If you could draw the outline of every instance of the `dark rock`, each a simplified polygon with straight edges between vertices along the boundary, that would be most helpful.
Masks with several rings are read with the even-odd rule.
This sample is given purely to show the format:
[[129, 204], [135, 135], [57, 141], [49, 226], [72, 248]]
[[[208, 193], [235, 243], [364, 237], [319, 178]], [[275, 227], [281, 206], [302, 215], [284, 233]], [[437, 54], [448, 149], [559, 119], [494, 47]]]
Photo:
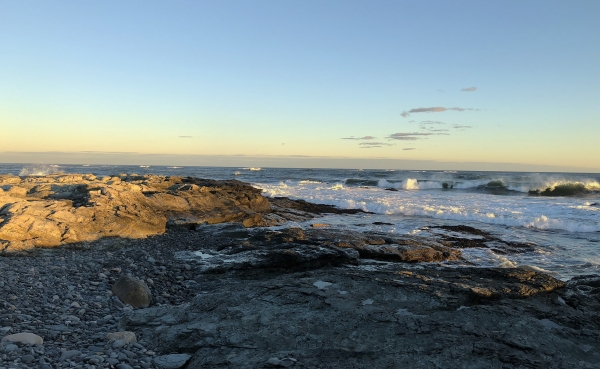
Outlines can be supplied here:
[[[148, 340], [150, 348], [167, 352], [195, 352], [187, 368], [240, 367], [261, 367], [280, 363], [319, 367], [324, 364], [339, 368], [368, 366], [373, 367], [486, 367], [494, 357], [515, 367], [595, 367], [600, 357], [595, 350], [582, 355], [578, 345], [590, 345], [593, 339], [582, 336], [570, 328], [574, 318], [597, 332], [600, 324], [591, 316], [585, 318], [568, 306], [557, 304], [555, 291], [565, 284], [545, 274], [526, 269], [438, 268], [425, 266], [418, 269], [404, 269], [395, 264], [387, 264], [376, 267], [326, 268], [305, 272], [203, 276], [203, 288], [210, 294], [200, 294], [190, 302], [176, 307], [164, 306], [138, 310], [122, 319], [122, 327], [138, 332]], [[552, 352], [561, 352], [560, 364], [553, 358]]]
[[154, 363], [161, 368], [168, 369], [177, 369], [182, 367], [188, 362], [192, 355], [186, 354], [171, 354], [169, 355], [159, 356], [154, 359]]
[[370, 213], [364, 211], [360, 209], [341, 209], [331, 205], [318, 204], [310, 203], [304, 200], [293, 200], [286, 197], [275, 197], [270, 199], [271, 204], [284, 209], [291, 209], [303, 212], [314, 214], [347, 214]]
[[133, 308], [148, 307], [151, 301], [151, 293], [144, 281], [135, 278], [130, 275], [122, 275], [115, 283], [112, 288], [112, 292], [116, 296], [125, 304], [130, 304]]

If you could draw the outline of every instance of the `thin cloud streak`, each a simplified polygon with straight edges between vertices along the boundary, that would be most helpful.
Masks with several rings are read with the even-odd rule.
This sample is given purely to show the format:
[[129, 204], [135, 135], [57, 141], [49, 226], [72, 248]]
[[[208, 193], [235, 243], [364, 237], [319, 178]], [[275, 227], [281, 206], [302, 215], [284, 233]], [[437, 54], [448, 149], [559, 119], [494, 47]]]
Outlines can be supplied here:
[[427, 136], [436, 135], [433, 133], [413, 132], [411, 133], [399, 132], [397, 133], [391, 134], [390, 136], [386, 137], [387, 139], [392, 140], [409, 141], [413, 141], [418, 140], [425, 136]]
[[376, 146], [374, 145], [383, 146], [394, 146], [394, 144], [382, 142], [362, 142], [364, 143], [359, 143], [360, 146]]
[[473, 92], [477, 90], [477, 87], [476, 87], [472, 86], [474, 87], [464, 88], [460, 90], [463, 92]]
[[345, 137], [341, 139], [348, 140], [372, 140], [376, 138], [377, 137], [372, 136], [368, 136], [358, 137], [349, 136], [351, 137]]
[[460, 111], [458, 112], [467, 111], [477, 111], [480, 109], [469, 108], [451, 107], [453, 108], [439, 107], [431, 107], [427, 108], [418, 108], [410, 109], [409, 111], [405, 111], [401, 114], [404, 118], [414, 113], [435, 113], [447, 111]]

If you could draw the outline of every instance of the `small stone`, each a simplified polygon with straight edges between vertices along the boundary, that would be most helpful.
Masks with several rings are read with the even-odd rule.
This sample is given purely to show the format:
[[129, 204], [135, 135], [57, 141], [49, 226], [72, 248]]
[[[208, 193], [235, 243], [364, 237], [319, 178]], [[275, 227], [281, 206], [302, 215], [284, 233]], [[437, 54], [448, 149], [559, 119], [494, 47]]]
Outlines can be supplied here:
[[115, 368], [120, 369], [134, 369], [131, 366], [125, 363], [122, 363], [115, 366], [117, 367]]
[[113, 348], [115, 349], [120, 348], [126, 345], [126, 344], [123, 340], [119, 339], [118, 339], [113, 342], [112, 347]]
[[115, 365], [119, 363], [119, 360], [115, 358], [110, 357], [112, 358], [108, 358], [104, 361], [107, 361], [105, 362], [111, 365]]
[[43, 338], [35, 334], [31, 333], [17, 333], [15, 334], [9, 335], [2, 338], [2, 341], [19, 342], [32, 345], [42, 345], [43, 343]]
[[147, 259], [147, 261], [151, 263], [155, 263], [156, 260], [152, 257], [149, 256]]
[[121, 340], [126, 343], [137, 342], [137, 340], [136, 336], [134, 332], [126, 331], [123, 331], [119, 332], [115, 332], [107, 334], [106, 337], [107, 340]]
[[98, 276], [99, 279], [107, 279], [107, 275], [103, 273], [99, 273]]
[[62, 361], [72, 359], [81, 355], [81, 351], [77, 350], [67, 350], [69, 351], [65, 351], [61, 354], [60, 361]]
[[88, 358], [88, 363], [92, 364], [93, 365], [99, 364], [103, 362], [104, 360], [105, 359], [100, 356], [96, 355], [93, 355]]
[[79, 303], [75, 302], [74, 302], [69, 305], [73, 308], [79, 308], [81, 307]]
[[36, 358], [32, 355], [28, 354], [21, 357], [21, 361], [25, 363], [30, 363], [34, 361], [35, 359]]
[[154, 359], [155, 364], [164, 368], [165, 369], [177, 369], [183, 367], [192, 356], [188, 354], [171, 354], [167, 355], [159, 356]]
[[185, 270], [189, 270], [187, 271], [191, 270], [191, 266], [188, 264], [184, 264], [183, 266]]

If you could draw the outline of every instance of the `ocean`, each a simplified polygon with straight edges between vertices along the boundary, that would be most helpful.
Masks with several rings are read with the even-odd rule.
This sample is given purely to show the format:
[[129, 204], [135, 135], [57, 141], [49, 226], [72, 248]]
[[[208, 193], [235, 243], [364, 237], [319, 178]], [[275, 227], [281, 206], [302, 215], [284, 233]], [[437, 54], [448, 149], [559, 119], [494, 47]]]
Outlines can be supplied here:
[[[427, 236], [436, 234], [435, 226], [466, 225], [488, 232], [500, 239], [531, 244], [534, 251], [511, 254], [498, 254], [489, 249], [473, 248], [463, 250], [463, 255], [467, 261], [480, 266], [497, 266], [502, 267], [527, 266], [544, 271], [561, 279], [568, 279], [576, 275], [600, 273], [600, 174], [448, 171], [313, 169], [150, 166], [83, 165], [42, 165], [0, 164], [0, 174], [27, 175], [42, 175], [54, 173], [92, 173], [99, 176], [123, 173], [174, 175], [218, 179], [235, 179], [249, 183], [263, 190], [264, 195], [269, 197], [282, 196], [346, 208], [358, 208], [374, 214], [340, 215], [328, 215], [318, 221], [344, 229]], [[289, 226], [310, 227], [310, 222]]]

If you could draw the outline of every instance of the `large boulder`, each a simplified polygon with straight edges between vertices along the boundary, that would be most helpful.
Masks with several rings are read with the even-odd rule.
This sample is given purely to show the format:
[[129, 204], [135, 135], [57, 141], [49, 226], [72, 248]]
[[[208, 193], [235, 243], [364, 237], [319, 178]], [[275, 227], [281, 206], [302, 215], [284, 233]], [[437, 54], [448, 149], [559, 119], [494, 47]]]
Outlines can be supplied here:
[[122, 275], [115, 283], [112, 288], [113, 294], [121, 300], [124, 304], [129, 304], [134, 308], [149, 307], [151, 300], [151, 292], [147, 285], [142, 281], [130, 275]]

